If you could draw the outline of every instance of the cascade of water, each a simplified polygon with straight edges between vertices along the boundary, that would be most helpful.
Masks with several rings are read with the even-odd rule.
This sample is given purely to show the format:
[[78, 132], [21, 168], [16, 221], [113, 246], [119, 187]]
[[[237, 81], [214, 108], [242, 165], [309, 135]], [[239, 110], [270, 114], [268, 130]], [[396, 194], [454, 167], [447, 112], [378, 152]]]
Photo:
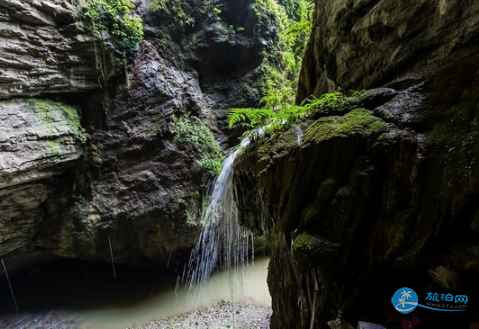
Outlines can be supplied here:
[[[207, 209], [202, 215], [201, 222], [204, 227], [198, 242], [192, 251], [188, 265], [187, 278], [190, 288], [202, 286], [215, 268], [220, 265], [226, 270], [236, 267], [245, 263], [248, 258], [249, 243], [253, 244], [253, 235], [240, 226], [236, 201], [236, 191], [233, 181], [233, 168], [235, 159], [240, 152], [251, 143], [250, 138], [245, 138], [237, 149], [229, 153], [223, 162], [221, 171], [214, 182], [212, 191]], [[257, 133], [261, 134], [262, 130]]]
[[296, 141], [298, 145], [301, 145], [302, 142], [303, 132], [300, 126], [299, 125], [295, 125], [294, 127], [297, 137], [297, 141]]

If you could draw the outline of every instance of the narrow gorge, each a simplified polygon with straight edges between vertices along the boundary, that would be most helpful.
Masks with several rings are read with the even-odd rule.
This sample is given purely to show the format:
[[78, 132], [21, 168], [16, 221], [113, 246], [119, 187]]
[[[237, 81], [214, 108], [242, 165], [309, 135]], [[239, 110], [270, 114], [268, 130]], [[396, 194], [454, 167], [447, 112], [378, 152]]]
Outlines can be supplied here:
[[[208, 223], [209, 185], [219, 173], [226, 151], [237, 146], [243, 134], [252, 140], [236, 151], [227, 200], [237, 199], [237, 213], [222, 209], [212, 217], [222, 225], [228, 217], [256, 234], [214, 250], [218, 254], [232, 246], [244, 253], [270, 257], [267, 282], [272, 300], [272, 314], [269, 324], [271, 329], [356, 328], [407, 328], [479, 328], [479, 40], [479, 4], [466, 0], [408, 0], [398, 3], [385, 0], [208, 0], [0, 0], [0, 257], [7, 266], [0, 268], [0, 281], [9, 294], [6, 275], [27, 281], [52, 264], [72, 264], [88, 283], [87, 261], [109, 269], [112, 261], [125, 273], [135, 268], [144, 270], [146, 295], [152, 294], [159, 281], [177, 286], [195, 244], [205, 238], [201, 231]], [[415, 290], [421, 304], [430, 292], [468, 297], [465, 312], [444, 312], [419, 307], [408, 315], [397, 312], [390, 297], [403, 286]], [[12, 312], [11, 295], [2, 296], [2, 308]], [[154, 278], [159, 268], [166, 278]], [[175, 264], [178, 273], [171, 273], [170, 264]]]

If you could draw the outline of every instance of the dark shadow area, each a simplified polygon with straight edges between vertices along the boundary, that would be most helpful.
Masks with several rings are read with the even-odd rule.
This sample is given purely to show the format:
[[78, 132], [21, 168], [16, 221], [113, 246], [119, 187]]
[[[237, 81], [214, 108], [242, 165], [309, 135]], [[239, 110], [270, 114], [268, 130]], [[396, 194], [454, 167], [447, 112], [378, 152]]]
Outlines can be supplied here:
[[[174, 287], [176, 282], [177, 274], [174, 267], [166, 268], [138, 268], [115, 265], [116, 279], [114, 279], [111, 264], [90, 262], [77, 260], [60, 260], [45, 266], [33, 269], [26, 273], [20, 274], [10, 278], [20, 312], [39, 312], [57, 309], [80, 311], [105, 306], [127, 307], [149, 299], [154, 295], [158, 294]], [[0, 317], [16, 312], [6, 277], [1, 277], [0, 282]]]

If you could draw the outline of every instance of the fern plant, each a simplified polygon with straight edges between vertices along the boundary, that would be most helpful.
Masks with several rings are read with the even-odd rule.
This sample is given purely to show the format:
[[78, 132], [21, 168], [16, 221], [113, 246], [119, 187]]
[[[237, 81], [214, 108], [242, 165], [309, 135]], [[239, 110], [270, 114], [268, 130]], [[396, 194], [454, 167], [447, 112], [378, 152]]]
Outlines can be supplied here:
[[245, 135], [251, 135], [256, 128], [263, 127], [266, 132], [273, 132], [283, 130], [293, 125], [299, 120], [304, 119], [312, 115], [327, 109], [336, 109], [342, 107], [347, 103], [345, 95], [339, 91], [325, 94], [319, 98], [310, 98], [304, 101], [301, 105], [279, 104], [276, 105], [276, 110], [265, 107], [257, 109], [253, 108], [237, 108], [228, 110], [228, 122], [230, 129], [235, 124], [239, 124], [248, 129]]
[[241, 123], [244, 128], [253, 129], [257, 127], [264, 126], [267, 122], [272, 120], [276, 117], [277, 113], [272, 110], [263, 108], [264, 109], [244, 108], [238, 108], [234, 109], [230, 109], [228, 112], [228, 120], [229, 128], [232, 128], [235, 123]]

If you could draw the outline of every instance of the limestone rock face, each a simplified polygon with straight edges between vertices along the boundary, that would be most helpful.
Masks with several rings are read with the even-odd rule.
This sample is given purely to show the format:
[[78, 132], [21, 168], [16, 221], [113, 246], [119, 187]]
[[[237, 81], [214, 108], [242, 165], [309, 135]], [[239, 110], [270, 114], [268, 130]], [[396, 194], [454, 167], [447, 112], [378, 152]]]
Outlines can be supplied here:
[[379, 87], [400, 77], [415, 80], [415, 74], [434, 64], [440, 65], [447, 59], [453, 59], [460, 54], [467, 53], [476, 47], [478, 42], [477, 19], [479, 8], [475, 3], [457, 0], [431, 1], [418, 1], [410, 0], [404, 1], [398, 6], [386, 0], [375, 1], [369, 0], [326, 1], [317, 1], [314, 17], [314, 27], [305, 57], [299, 90], [298, 99], [303, 99], [312, 95], [319, 95], [337, 87], [356, 90]]
[[[236, 165], [238, 182], [263, 196], [258, 204], [264, 203], [274, 223], [272, 227], [272, 253], [268, 281], [273, 301], [272, 328], [322, 328], [329, 321], [342, 317], [355, 325], [359, 320], [377, 323], [392, 328], [406, 318], [391, 306], [391, 297], [400, 287], [410, 287], [421, 295], [431, 290], [452, 289], [461, 285], [438, 285], [444, 281], [431, 278], [429, 269], [445, 266], [460, 275], [470, 294], [478, 293], [477, 274], [479, 270], [478, 199], [479, 189], [479, 116], [479, 53], [477, 43], [479, 32], [478, 3], [456, 1], [408, 1], [404, 2], [372, 1], [326, 1], [316, 3], [315, 26], [303, 67], [299, 100], [312, 95], [317, 96], [340, 87], [345, 90], [377, 87], [348, 100], [343, 108], [317, 114], [298, 126], [259, 141], [243, 154]], [[469, 322], [477, 321], [473, 305], [471, 316], [452, 318], [421, 310], [417, 313], [424, 323], [441, 328], [469, 328]]]
[[[257, 30], [262, 26], [246, 2], [241, 2], [247, 10], [234, 13], [235, 2], [225, 1], [218, 4], [221, 8], [221, 17], [212, 17], [199, 9], [189, 13], [196, 24], [180, 26], [171, 13], [155, 12], [143, 6], [138, 8], [145, 22], [145, 37], [131, 71], [129, 87], [117, 82], [108, 97], [100, 93], [91, 96], [83, 113], [90, 139], [86, 146], [85, 157], [79, 162], [74, 185], [58, 191], [58, 197], [51, 198], [45, 203], [48, 213], [36, 242], [37, 246], [54, 251], [56, 255], [108, 261], [110, 256], [108, 237], [111, 240], [116, 262], [142, 265], [167, 261], [172, 254], [186, 252], [194, 245], [199, 233], [199, 220], [208, 182], [213, 178], [197, 165], [198, 153], [186, 144], [176, 142], [169, 128], [174, 117], [190, 114], [217, 132], [222, 128], [226, 108], [248, 104], [259, 97], [249, 94], [249, 88], [241, 89], [257, 79], [252, 72], [261, 63], [264, 46]], [[228, 23], [245, 25], [248, 31], [245, 35], [237, 35], [228, 30]], [[228, 143], [225, 135], [219, 134], [219, 140]], [[225, 70], [229, 73], [223, 76], [218, 73]], [[65, 200], [60, 195], [69, 195]]]
[[[86, 155], [79, 164], [74, 185], [58, 193], [70, 197], [62, 202], [61, 198], [52, 198], [45, 203], [49, 212], [37, 241], [39, 247], [51, 249], [59, 256], [108, 261], [110, 256], [109, 243], [110, 238], [117, 263], [145, 265], [168, 260], [169, 256], [176, 252], [186, 251], [195, 244], [199, 229], [198, 222], [204, 190], [200, 184], [206, 184], [208, 179], [203, 169], [196, 167], [197, 154], [184, 145], [174, 142], [169, 125], [172, 115], [181, 115], [190, 111], [192, 115], [205, 116], [202, 94], [194, 94], [198, 87], [195, 80], [190, 80], [180, 71], [168, 66], [149, 42], [143, 41], [132, 71], [130, 86], [111, 101], [106, 129], [98, 127], [90, 131], [90, 143], [86, 149]], [[91, 107], [84, 114], [93, 118], [103, 111], [93, 99]]]
[[[0, 0], [0, 98], [4, 100], [0, 125], [2, 136], [0, 140], [0, 257], [5, 258], [8, 268], [24, 267], [56, 257], [64, 257], [103, 261], [110, 261], [110, 241], [116, 262], [131, 265], [151, 265], [185, 254], [195, 243], [199, 233], [199, 217], [211, 175], [197, 164], [199, 157], [198, 151], [189, 144], [176, 141], [170, 125], [174, 118], [189, 114], [194, 122], [208, 126], [219, 136], [218, 140], [225, 145], [238, 143], [236, 136], [229, 137], [223, 132], [226, 108], [253, 105], [261, 97], [255, 87], [258, 77], [254, 70], [262, 61], [267, 42], [264, 35], [273, 40], [274, 31], [263, 34], [265, 26], [250, 8], [251, 0], [237, 2], [227, 0], [218, 2], [219, 14], [193, 6], [186, 11], [194, 23], [179, 24], [175, 13], [155, 11], [146, 7], [150, 2], [135, 1], [137, 13], [143, 17], [145, 37], [130, 71], [119, 70], [112, 51], [105, 53], [107, 76], [100, 89], [95, 60], [95, 48], [77, 0], [28, 1]], [[212, 6], [204, 1], [187, 1], [203, 6]], [[75, 110], [65, 104], [75, 104]]]
[[[85, 136], [80, 124], [76, 109], [65, 104], [39, 99], [17, 100], [0, 102], [0, 148], [1, 152], [0, 163], [0, 229], [2, 233], [0, 239], [0, 254], [5, 255], [23, 255], [33, 251], [33, 243], [45, 215], [45, 210], [42, 205], [54, 192], [61, 176], [74, 166], [76, 160], [81, 156], [82, 144], [85, 140]], [[18, 265], [17, 260], [21, 263], [26, 260], [16, 258], [9, 262], [10, 266]]]
[[57, 0], [36, 1], [1, 0], [0, 8], [0, 98], [22, 97], [43, 94], [75, 92], [96, 89], [98, 85], [98, 74], [95, 68], [95, 56], [93, 44], [85, 23], [77, 13], [79, 4], [75, 1]]
[[182, 25], [175, 16], [167, 13], [151, 11], [145, 17], [147, 39], [158, 49], [159, 54], [173, 66], [178, 67], [188, 75], [194, 73], [193, 78], [197, 80], [208, 106], [217, 122], [219, 142], [227, 148], [237, 144], [242, 131], [232, 131], [227, 127], [226, 110], [230, 108], [241, 107], [257, 107], [262, 96], [262, 87], [261, 83], [263, 76], [260, 70], [256, 70], [264, 60], [264, 52], [271, 52], [277, 36], [275, 27], [259, 17], [251, 7], [253, 0], [222, 0], [215, 3], [196, 0], [186, 2], [191, 6], [185, 9], [186, 15], [191, 21]]

